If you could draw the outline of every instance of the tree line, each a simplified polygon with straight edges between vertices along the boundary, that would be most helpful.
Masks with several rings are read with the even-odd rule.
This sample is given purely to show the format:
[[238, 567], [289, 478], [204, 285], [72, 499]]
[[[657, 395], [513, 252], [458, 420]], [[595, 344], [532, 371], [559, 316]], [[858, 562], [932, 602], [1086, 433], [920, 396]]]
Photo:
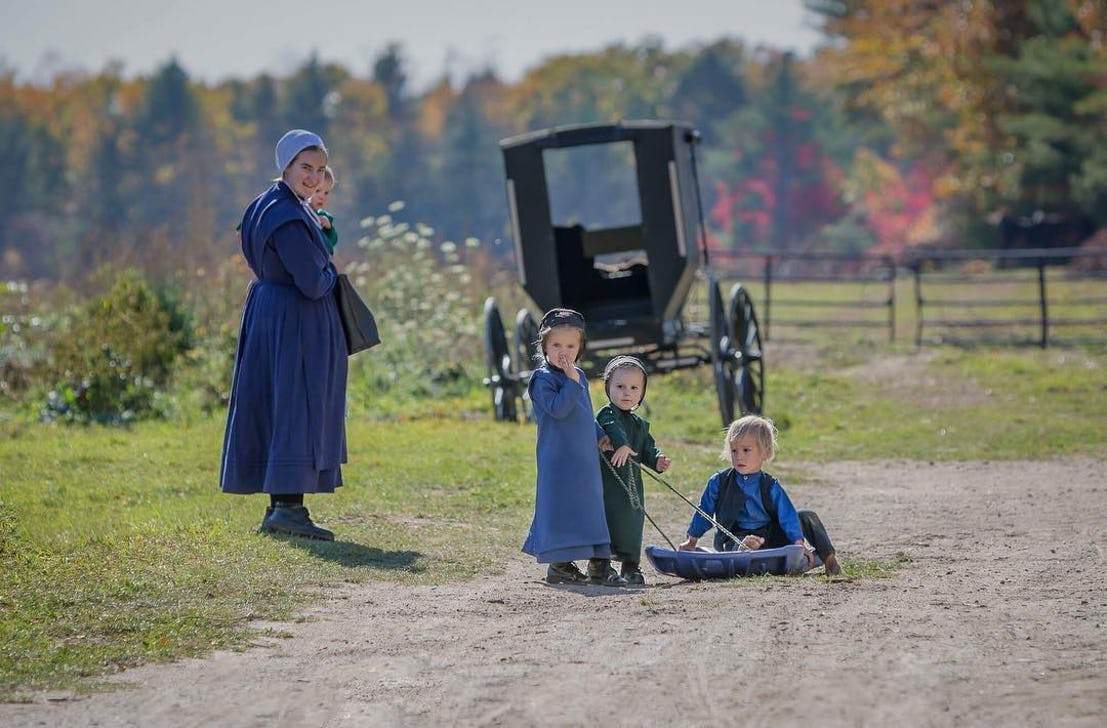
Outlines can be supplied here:
[[691, 122], [701, 130], [701, 184], [710, 243], [724, 249], [812, 249], [900, 254], [914, 246], [979, 247], [997, 245], [1012, 225], [1035, 219], [1070, 222], [1082, 240], [1107, 222], [1107, 8], [1094, 0], [1012, 0], [1008, 2], [936, 3], [916, 0], [806, 0], [828, 43], [808, 59], [727, 39], [670, 51], [651, 41], [547, 59], [515, 83], [506, 83], [491, 69], [415, 92], [408, 81], [403, 46], [390, 44], [364, 69], [349, 69], [310, 58], [286, 78], [267, 75], [212, 84], [196, 82], [173, 57], [148, 77], [126, 78], [116, 66], [92, 74], [63, 71], [46, 84], [21, 84], [13, 70], [0, 69], [0, 166], [19, 184], [12, 203], [0, 208], [0, 262], [5, 276], [77, 281], [102, 264], [134, 264], [156, 272], [203, 269], [236, 252], [234, 229], [244, 206], [274, 175], [272, 145], [284, 130], [295, 126], [319, 131], [328, 142], [339, 183], [331, 198], [344, 244], [357, 239], [360, 218], [381, 214], [397, 199], [440, 240], [493, 242], [509, 236], [498, 140], [538, 128], [619, 119], [668, 118]]

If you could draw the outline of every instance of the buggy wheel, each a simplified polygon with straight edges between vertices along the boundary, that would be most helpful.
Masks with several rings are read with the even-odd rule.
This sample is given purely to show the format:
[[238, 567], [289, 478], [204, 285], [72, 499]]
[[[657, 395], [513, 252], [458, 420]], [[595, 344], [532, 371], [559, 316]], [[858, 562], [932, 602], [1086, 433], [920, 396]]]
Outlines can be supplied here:
[[516, 368], [520, 378], [519, 386], [524, 418], [528, 421], [534, 420], [527, 391], [522, 385], [524, 381], [529, 381], [529, 373], [537, 366], [536, 357], [538, 350], [538, 323], [530, 311], [524, 308], [518, 311], [515, 322], [515, 360]]
[[524, 308], [518, 311], [515, 322], [515, 361], [516, 367], [520, 372], [533, 369], [536, 363], [536, 356], [538, 352], [538, 323], [530, 311]]
[[763, 410], [764, 382], [764, 368], [762, 342], [753, 302], [747, 290], [740, 284], [735, 284], [730, 293], [728, 308], [729, 337], [730, 343], [735, 349], [735, 363], [736, 371], [735, 386], [742, 414], [761, 414]]
[[708, 283], [709, 325], [709, 334], [711, 338], [711, 356], [719, 411], [724, 427], [728, 426], [734, 417], [737, 388], [736, 369], [729, 337], [729, 328], [718, 281], [713, 277], [709, 277]]
[[512, 372], [512, 365], [503, 322], [494, 298], [490, 297], [484, 303], [484, 337], [489, 375], [484, 381], [491, 391], [494, 418], [499, 421], [517, 421], [516, 399], [517, 395], [517, 382]]

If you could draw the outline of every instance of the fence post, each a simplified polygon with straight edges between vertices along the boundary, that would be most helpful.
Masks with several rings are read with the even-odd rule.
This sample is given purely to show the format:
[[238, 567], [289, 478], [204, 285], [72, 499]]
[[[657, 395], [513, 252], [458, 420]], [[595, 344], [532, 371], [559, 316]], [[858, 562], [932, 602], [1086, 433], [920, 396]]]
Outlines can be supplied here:
[[896, 265], [894, 260], [889, 255], [884, 259], [888, 267], [889, 285], [889, 293], [887, 302], [889, 313], [889, 341], [894, 343], [896, 334], [895, 329], [895, 298], [896, 276]]
[[914, 283], [916, 306], [916, 346], [920, 348], [922, 343], [923, 321], [923, 299], [921, 291], [921, 259], [915, 258], [911, 264], [914, 275]]
[[1049, 339], [1048, 328], [1048, 311], [1045, 272], [1045, 261], [1044, 257], [1037, 258], [1038, 266], [1038, 273], [1040, 305], [1041, 331], [1040, 348], [1047, 348]]
[[764, 277], [764, 328], [766, 341], [770, 340], [770, 324], [771, 320], [770, 309], [771, 294], [772, 272], [772, 255], [766, 255], [763, 273]]

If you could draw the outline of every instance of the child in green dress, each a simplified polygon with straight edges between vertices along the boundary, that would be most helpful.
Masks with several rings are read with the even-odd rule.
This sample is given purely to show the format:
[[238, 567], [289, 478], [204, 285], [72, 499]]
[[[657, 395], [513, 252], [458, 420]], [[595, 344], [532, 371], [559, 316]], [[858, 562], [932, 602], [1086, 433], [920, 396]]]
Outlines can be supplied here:
[[316, 213], [329, 253], [333, 255], [338, 241], [338, 235], [334, 223], [334, 216], [325, 209], [331, 192], [335, 184], [336, 179], [332, 169], [328, 165], [323, 172], [323, 179], [316, 188], [310, 199], [310, 205]]
[[604, 371], [605, 392], [611, 402], [599, 410], [595, 418], [610, 440], [613, 452], [600, 454], [605, 510], [614, 558], [622, 562], [621, 573], [629, 586], [643, 586], [645, 582], [640, 566], [644, 519], [644, 491], [640, 470], [630, 460], [634, 458], [659, 472], [666, 471], [672, 462], [657, 447], [649, 431], [650, 423], [634, 412], [643, 402], [648, 376], [645, 367], [637, 358], [630, 356], [617, 356], [608, 363]]

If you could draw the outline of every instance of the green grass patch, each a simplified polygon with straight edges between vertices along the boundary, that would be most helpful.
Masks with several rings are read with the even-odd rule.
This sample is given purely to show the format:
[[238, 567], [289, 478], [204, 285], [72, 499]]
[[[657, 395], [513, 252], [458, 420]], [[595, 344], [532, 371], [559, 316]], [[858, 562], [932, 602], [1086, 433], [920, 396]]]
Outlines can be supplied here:
[[[1107, 355], [1082, 350], [942, 349], [937, 356], [905, 355], [898, 366], [871, 374], [854, 371], [855, 363], [848, 357], [811, 357], [802, 369], [773, 367], [770, 347], [767, 362], [765, 410], [781, 430], [779, 462], [898, 458], [920, 460], [1010, 459], [1084, 455], [1102, 458], [1107, 452]], [[697, 463], [710, 461], [722, 447], [722, 422], [718, 419], [710, 372], [705, 368], [681, 373], [651, 382], [648, 397], [653, 431], [660, 442], [681, 441], [698, 454]], [[848, 371], [834, 371], [845, 361]]]
[[852, 559], [843, 564], [843, 576], [852, 579], [885, 579], [894, 577], [901, 569], [909, 565], [913, 561], [907, 554], [899, 552], [890, 560]]
[[340, 534], [335, 543], [274, 539], [254, 533], [268, 499], [224, 495], [218, 491], [218, 462], [223, 423], [213, 420], [195, 425], [146, 423], [127, 430], [34, 426], [0, 443], [0, 558], [5, 578], [0, 584], [0, 699], [14, 699], [29, 688], [75, 688], [79, 678], [116, 671], [135, 664], [244, 646], [253, 636], [241, 628], [251, 620], [285, 619], [327, 585], [378, 579], [407, 583], [428, 583], [467, 578], [499, 566], [506, 554], [517, 550], [526, 526], [533, 489], [533, 430], [484, 420], [351, 421], [349, 435], [353, 460], [344, 473], [347, 484], [334, 495], [307, 499], [313, 514]]

